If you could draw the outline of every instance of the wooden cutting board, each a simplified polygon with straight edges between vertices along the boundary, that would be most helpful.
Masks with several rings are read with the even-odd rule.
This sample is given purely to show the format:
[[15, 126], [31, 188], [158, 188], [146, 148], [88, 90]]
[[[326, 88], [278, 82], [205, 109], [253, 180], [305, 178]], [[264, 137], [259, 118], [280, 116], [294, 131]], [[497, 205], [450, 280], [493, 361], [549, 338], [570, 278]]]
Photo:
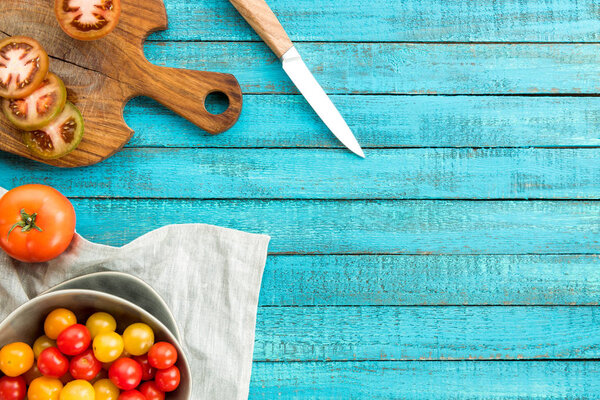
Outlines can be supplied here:
[[[85, 120], [85, 134], [80, 146], [75, 151], [59, 160], [41, 161], [59, 167], [75, 167], [95, 164], [109, 157], [127, 143], [134, 132], [124, 123], [123, 109], [129, 99], [141, 95], [151, 97], [211, 134], [217, 134], [230, 128], [238, 119], [242, 106], [242, 94], [238, 83], [233, 75], [211, 72], [186, 70], [156, 66], [147, 61], [143, 53], [143, 44], [149, 33], [167, 28], [166, 11], [162, 0], [122, 0], [122, 11], [119, 24], [113, 32], [104, 38], [90, 42], [77, 41], [66, 35], [59, 26], [53, 11], [53, 0], [0, 0], [0, 37], [23, 35], [33, 37], [43, 45], [50, 57], [50, 69], [63, 79], [67, 87], [69, 100], [79, 107]], [[0, 149], [32, 159], [36, 159], [20, 140], [20, 132], [11, 126], [4, 116], [0, 116]], [[203, 103], [207, 95], [214, 92], [224, 93], [229, 101], [229, 109], [218, 115], [210, 114]]]

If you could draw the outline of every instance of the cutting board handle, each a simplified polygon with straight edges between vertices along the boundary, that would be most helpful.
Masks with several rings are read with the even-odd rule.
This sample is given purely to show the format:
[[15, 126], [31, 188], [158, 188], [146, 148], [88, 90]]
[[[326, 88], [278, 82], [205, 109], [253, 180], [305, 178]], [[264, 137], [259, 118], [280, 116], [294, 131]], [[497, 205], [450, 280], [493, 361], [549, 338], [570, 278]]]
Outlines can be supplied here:
[[[144, 60], [140, 69], [145, 72], [136, 77], [136, 95], [144, 95], [154, 99], [173, 111], [211, 134], [217, 134], [225, 131], [232, 127], [238, 119], [242, 108], [242, 93], [238, 82], [234, 76], [229, 74], [172, 68], [158, 66]], [[213, 114], [206, 110], [205, 99], [210, 93], [221, 92], [226, 96], [229, 102], [228, 108], [222, 114]]]

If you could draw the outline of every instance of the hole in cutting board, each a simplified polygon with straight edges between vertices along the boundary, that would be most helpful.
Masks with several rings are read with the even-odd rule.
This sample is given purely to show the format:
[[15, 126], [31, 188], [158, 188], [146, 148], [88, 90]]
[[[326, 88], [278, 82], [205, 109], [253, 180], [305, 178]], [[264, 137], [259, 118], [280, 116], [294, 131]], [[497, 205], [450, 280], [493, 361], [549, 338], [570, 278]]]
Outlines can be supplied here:
[[229, 100], [226, 94], [217, 91], [215, 92], [209, 93], [205, 99], [205, 107], [208, 112], [212, 114], [217, 115], [222, 113], [228, 109], [229, 105]]

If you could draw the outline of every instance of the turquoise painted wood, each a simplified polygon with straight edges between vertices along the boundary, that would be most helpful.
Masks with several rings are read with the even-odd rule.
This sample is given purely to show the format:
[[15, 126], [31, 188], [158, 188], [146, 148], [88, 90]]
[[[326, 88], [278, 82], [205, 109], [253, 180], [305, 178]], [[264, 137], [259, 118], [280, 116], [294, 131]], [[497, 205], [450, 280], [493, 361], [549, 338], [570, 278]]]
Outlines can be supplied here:
[[488, 305], [504, 306], [509, 305], [598, 305], [600, 297], [600, 257], [596, 255], [547, 255], [312, 255], [273, 255], [268, 257], [260, 297], [260, 306], [343, 306]]
[[599, 399], [600, 197], [600, 113], [600, 7], [595, 0], [474, 0], [469, 2], [440, 0], [373, 1], [269, 0], [307, 62], [364, 145], [368, 158], [362, 162], [341, 148], [280, 69], [278, 61], [225, 0], [166, 0], [171, 29], [151, 35], [144, 52], [157, 65], [235, 72], [246, 95], [241, 120], [231, 131], [215, 137], [207, 134], [148, 99], [135, 99], [126, 107], [125, 120], [137, 133], [124, 151], [99, 166], [75, 170], [59, 170], [4, 154], [0, 155], [0, 187], [36, 182], [54, 185], [72, 198], [78, 214], [78, 231], [91, 240], [118, 246], [166, 223], [204, 222], [272, 235], [258, 315], [251, 399]]
[[574, 400], [595, 398], [600, 391], [597, 377], [600, 372], [597, 362], [575, 361], [525, 361], [521, 362], [491, 361], [466, 361], [428, 362], [380, 362], [254, 363], [250, 399], [308, 399], [312, 400], [331, 399], [373, 399], [378, 400], [401, 399], [454, 400], [481, 399], [512, 400], [533, 399]]
[[[340, 95], [333, 95], [333, 99], [364, 148], [429, 147], [515, 147], [600, 146], [600, 97], [448, 96]], [[338, 148], [342, 145], [331, 135], [325, 126], [311, 110], [304, 98], [298, 95], [245, 95], [241, 120], [228, 132], [215, 136], [209, 135], [148, 98], [136, 98], [126, 106], [126, 121], [136, 132], [127, 147], [216, 147], [220, 148], [287, 147], [311, 147]], [[285, 124], [280, 123], [285, 115]]]
[[[0, 175], [14, 176], [8, 186], [18, 186], [44, 176], [45, 181], [70, 196], [93, 197], [101, 187], [115, 197], [238, 198], [242, 192], [245, 198], [378, 199], [439, 199], [443, 198], [496, 199], [559, 198], [600, 199], [600, 160], [597, 149], [393, 149], [367, 151], [367, 160], [361, 160], [345, 150], [237, 149], [154, 149], [128, 149], [97, 166], [76, 171], [60, 170], [35, 162], [27, 162], [29, 173], [23, 171], [24, 162], [16, 156], [0, 162]], [[86, 181], [91, 171], [105, 178], [96, 183]], [[181, 184], [186, 181], [196, 183], [191, 185]]]
[[[505, 1], [483, 0], [458, 1], [438, 0], [408, 0], [400, 1], [372, 0], [367, 3], [359, 0], [343, 1], [343, 9], [337, 0], [318, 1], [310, 0], [269, 0], [269, 4], [280, 19], [293, 41], [420, 41], [437, 42], [441, 41], [464, 42], [474, 41], [493, 42], [503, 41], [522, 42], [597, 42], [600, 38], [599, 4], [593, 0]], [[169, 30], [150, 36], [154, 40], [215, 40], [220, 41], [259, 40], [228, 2], [211, 0], [166, 0], [166, 4], [169, 17]]]
[[[329, 94], [435, 94], [439, 95], [476, 94], [480, 95], [499, 94], [507, 95], [524, 94], [591, 94], [600, 92], [598, 69], [600, 62], [600, 44], [478, 44], [376, 43], [297, 43], [297, 48], [320, 83]], [[159, 65], [226, 72], [236, 74], [244, 93], [298, 93], [265, 43], [244, 42], [154, 42], [146, 44], [145, 53], [149, 60]]]
[[375, 200], [340, 201], [332, 200], [202, 200], [172, 199], [168, 201], [157, 199], [73, 199], [78, 217], [78, 231], [90, 240], [115, 245], [121, 245], [151, 230], [170, 223], [203, 222], [258, 233], [268, 233], [273, 237], [269, 248], [272, 253], [315, 254], [422, 254], [559, 254], [563, 253], [600, 254], [600, 202], [594, 201], [389, 201]]

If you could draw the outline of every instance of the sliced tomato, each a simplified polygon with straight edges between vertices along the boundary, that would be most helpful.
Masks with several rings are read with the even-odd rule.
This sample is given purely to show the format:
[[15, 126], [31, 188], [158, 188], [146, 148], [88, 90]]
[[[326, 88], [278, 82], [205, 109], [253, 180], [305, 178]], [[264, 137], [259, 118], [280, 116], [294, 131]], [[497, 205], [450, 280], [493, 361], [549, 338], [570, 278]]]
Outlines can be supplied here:
[[48, 71], [49, 59], [47, 53], [37, 41], [31, 38], [22, 36], [13, 36], [0, 41], [0, 96], [13, 99], [26, 97], [39, 87], [42, 82], [45, 78]]
[[79, 111], [72, 103], [67, 102], [63, 111], [52, 121], [44, 128], [24, 133], [23, 138], [26, 144], [34, 155], [44, 159], [54, 159], [62, 157], [74, 150], [79, 144], [83, 136], [84, 130], [84, 126], [83, 117]]
[[121, 9], [120, 0], [55, 0], [55, 13], [62, 30], [74, 39], [87, 41], [99, 39], [109, 34], [116, 26], [119, 20]]
[[7, 118], [19, 129], [28, 131], [42, 128], [55, 118], [64, 108], [67, 98], [67, 94], [65, 86], [63, 82], [59, 77], [52, 73], [48, 73], [47, 77], [42, 82], [38, 88], [27, 97], [20, 99], [4, 99], [2, 102], [2, 109]]

